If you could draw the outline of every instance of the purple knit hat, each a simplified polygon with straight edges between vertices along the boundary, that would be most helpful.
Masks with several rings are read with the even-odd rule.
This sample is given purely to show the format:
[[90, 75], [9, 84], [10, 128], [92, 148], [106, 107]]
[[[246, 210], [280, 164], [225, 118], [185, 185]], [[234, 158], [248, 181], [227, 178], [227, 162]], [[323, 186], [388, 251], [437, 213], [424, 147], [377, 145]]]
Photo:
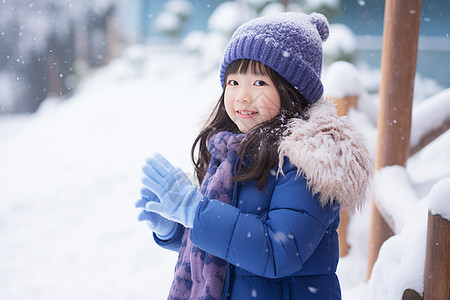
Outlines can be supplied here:
[[328, 37], [329, 32], [327, 19], [322, 14], [314, 13], [308, 15], [300, 13], [285, 12], [273, 16], [256, 18], [241, 25], [234, 33], [225, 51], [220, 70], [220, 79], [223, 87], [225, 73], [228, 66], [232, 61], [240, 59], [250, 59], [262, 62], [274, 70], [289, 82], [310, 103], [316, 102], [323, 95], [323, 86], [320, 80], [323, 56], [322, 49], [322, 44]]

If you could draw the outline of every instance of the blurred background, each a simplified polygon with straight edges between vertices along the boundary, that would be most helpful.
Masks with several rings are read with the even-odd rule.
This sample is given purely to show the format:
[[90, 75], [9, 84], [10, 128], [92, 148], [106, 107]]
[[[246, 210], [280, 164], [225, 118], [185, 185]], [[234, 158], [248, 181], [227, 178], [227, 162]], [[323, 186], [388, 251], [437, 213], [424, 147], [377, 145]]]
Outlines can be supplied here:
[[[82, 78], [94, 70], [109, 63], [131, 45], [139, 44], [144, 45], [181, 45], [180, 50], [204, 57], [201, 69], [215, 71], [224, 47], [235, 28], [250, 18], [285, 10], [310, 12], [317, 11], [326, 14], [330, 21], [332, 35], [325, 45], [325, 67], [335, 60], [347, 60], [362, 69], [380, 70], [384, 7], [384, 1], [346, 0], [240, 0], [230, 1], [208, 0], [43, 0], [1, 0], [0, 5], [0, 115], [35, 112], [47, 97], [66, 98], [75, 92]], [[450, 68], [444, 66], [450, 59], [450, 2], [446, 0], [423, 0], [417, 71], [419, 84], [425, 85], [425, 98], [442, 87], [450, 87]], [[371, 92], [377, 92], [378, 82], [366, 82], [366, 89]]]

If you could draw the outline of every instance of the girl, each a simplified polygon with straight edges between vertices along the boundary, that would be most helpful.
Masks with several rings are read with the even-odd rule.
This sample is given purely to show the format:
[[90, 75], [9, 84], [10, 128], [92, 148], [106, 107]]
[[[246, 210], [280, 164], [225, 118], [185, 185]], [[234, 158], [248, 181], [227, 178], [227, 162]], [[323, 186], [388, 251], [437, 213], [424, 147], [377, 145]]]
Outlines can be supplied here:
[[155, 241], [163, 247], [180, 252], [168, 299], [340, 299], [340, 285], [335, 273], [338, 261], [338, 242], [337, 231], [340, 208], [354, 210], [360, 207], [365, 197], [371, 166], [369, 155], [362, 136], [352, 126], [346, 118], [338, 118], [333, 105], [322, 99], [323, 88], [320, 78], [322, 59], [322, 42], [328, 37], [328, 23], [324, 16], [317, 14], [282, 13], [276, 16], [259, 18], [246, 23], [237, 29], [226, 49], [220, 71], [223, 92], [207, 123], [193, 144], [192, 157], [197, 177], [202, 186], [198, 190], [182, 172], [158, 154], [147, 160], [144, 168], [142, 198], [136, 205], [141, 208], [139, 219], [145, 220], [154, 232]]

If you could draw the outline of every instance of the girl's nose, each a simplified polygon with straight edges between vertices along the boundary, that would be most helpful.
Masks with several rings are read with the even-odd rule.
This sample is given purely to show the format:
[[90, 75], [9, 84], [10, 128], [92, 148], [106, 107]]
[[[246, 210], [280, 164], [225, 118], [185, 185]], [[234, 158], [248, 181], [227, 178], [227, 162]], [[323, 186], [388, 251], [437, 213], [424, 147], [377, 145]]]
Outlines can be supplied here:
[[251, 103], [252, 99], [251, 95], [250, 94], [246, 89], [242, 89], [238, 95], [237, 94], [236, 101], [238, 102], [247, 103]]

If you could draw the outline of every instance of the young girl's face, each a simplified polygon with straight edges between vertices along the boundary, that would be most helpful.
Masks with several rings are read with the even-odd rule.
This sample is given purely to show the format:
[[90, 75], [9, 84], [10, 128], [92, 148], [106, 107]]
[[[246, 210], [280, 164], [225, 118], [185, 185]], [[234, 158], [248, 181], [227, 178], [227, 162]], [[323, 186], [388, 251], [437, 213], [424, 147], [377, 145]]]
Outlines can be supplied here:
[[224, 102], [226, 111], [231, 120], [235, 123], [241, 132], [246, 133], [256, 125], [272, 119], [280, 113], [281, 105], [280, 97], [274, 84], [270, 78], [266, 75], [252, 73], [249, 68], [246, 73], [229, 74], [225, 83]]

